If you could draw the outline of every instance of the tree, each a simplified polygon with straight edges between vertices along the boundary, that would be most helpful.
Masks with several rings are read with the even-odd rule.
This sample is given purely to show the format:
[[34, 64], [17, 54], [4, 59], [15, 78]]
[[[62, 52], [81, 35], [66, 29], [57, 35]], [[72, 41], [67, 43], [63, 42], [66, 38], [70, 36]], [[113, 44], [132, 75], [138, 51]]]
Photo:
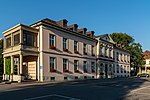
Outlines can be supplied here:
[[8, 59], [7, 57], [5, 62], [6, 66], [6, 74], [10, 75], [11, 69], [11, 60], [9, 56]]
[[114, 33], [110, 34], [110, 35], [114, 42], [118, 42], [116, 43], [119, 44], [124, 45], [127, 49], [132, 43], [133, 45], [134, 39], [132, 37], [125, 33], [124, 33], [118, 32], [120, 33]]
[[114, 33], [110, 34], [111, 37], [114, 41], [115, 42], [119, 44], [124, 45], [126, 49], [130, 51], [130, 56], [131, 68], [132, 66], [135, 70], [136, 68], [135, 73], [137, 74], [139, 67], [141, 67], [144, 63], [144, 56], [142, 51], [142, 47], [140, 43], [136, 43], [134, 42], [134, 38], [132, 38], [132, 36], [127, 35], [129, 34], [123, 33], [119, 32], [121, 33]]

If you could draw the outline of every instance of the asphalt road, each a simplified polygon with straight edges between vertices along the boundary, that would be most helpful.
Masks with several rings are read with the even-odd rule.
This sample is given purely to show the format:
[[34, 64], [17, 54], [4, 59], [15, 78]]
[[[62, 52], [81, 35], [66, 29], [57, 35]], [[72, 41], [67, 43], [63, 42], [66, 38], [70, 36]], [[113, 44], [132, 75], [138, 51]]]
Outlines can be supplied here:
[[108, 79], [94, 80], [76, 81], [72, 82], [52, 83], [33, 83], [11, 84], [5, 84], [0, 85], [0, 100], [150, 100], [150, 79], [130, 78], [121, 78], [117, 79]]

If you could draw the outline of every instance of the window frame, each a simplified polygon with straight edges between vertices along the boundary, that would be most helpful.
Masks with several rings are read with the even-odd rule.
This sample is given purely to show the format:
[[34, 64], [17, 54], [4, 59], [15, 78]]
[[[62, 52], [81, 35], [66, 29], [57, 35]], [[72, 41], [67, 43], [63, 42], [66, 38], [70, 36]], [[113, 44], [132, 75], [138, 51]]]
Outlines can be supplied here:
[[78, 48], [79, 44], [77, 40], [76, 42], [74, 39], [74, 53], [79, 53], [79, 46]]
[[87, 44], [83, 43], [83, 54], [86, 55], [87, 55]]
[[[68, 59], [63, 58], [63, 72], [68, 72], [69, 69], [69, 62], [68, 62]], [[64, 67], [66, 67], [65, 69]], [[66, 61], [66, 62], [65, 62]], [[65, 63], [64, 63], [65, 62]], [[65, 65], [65, 66], [64, 66]]]
[[68, 49], [67, 43], [68, 39], [67, 38], [63, 38], [63, 49]]
[[78, 60], [74, 60], [74, 72], [79, 72], [79, 68], [78, 70], [79, 65], [79, 61]]
[[[51, 49], [55, 49], [56, 47], [56, 36], [53, 34], [49, 34], [49, 48]], [[53, 35], [53, 39], [52, 37]]]
[[95, 73], [95, 62], [93, 60], [91, 63], [91, 72], [94, 73]]
[[[13, 36], [14, 38], [13, 42], [14, 40], [14, 46], [18, 45], [19, 44], [20, 44], [20, 33], [16, 34]], [[15, 43], [16, 40], [14, 39], [18, 39], [18, 41], [19, 42]], [[17, 35], [18, 37], [16, 37]], [[18, 35], [19, 35], [19, 36], [18, 36]]]
[[[56, 57], [50, 57], [49, 60], [50, 58], [49, 63], [50, 72], [56, 72]], [[53, 63], [53, 69], [51, 66]], [[52, 62], [51, 63], [52, 60], [51, 59], [55, 60]]]
[[87, 73], [88, 69], [87, 71], [87, 61], [83, 61], [83, 72], [86, 73]]
[[[12, 46], [11, 43], [12, 43], [11, 38], [12, 38], [11, 36], [6, 37], [6, 48], [10, 48]], [[8, 43], [8, 42], [10, 42]], [[9, 40], [9, 41], [8, 40]], [[9, 45], [8, 44], [9, 44]]]

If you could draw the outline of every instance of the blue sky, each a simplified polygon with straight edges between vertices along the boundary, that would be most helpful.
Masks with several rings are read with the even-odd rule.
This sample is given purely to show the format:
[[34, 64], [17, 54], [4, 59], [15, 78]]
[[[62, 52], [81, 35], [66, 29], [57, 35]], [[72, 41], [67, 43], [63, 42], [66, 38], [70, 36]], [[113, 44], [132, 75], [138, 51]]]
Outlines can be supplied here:
[[62, 19], [66, 19], [68, 20], [68, 24], [78, 24], [80, 28], [85, 27], [89, 30], [87, 31], [93, 30], [95, 31], [95, 35], [98, 35], [106, 33], [111, 34], [109, 33], [118, 32], [124, 32], [132, 36], [136, 41], [141, 43], [143, 47], [143, 50], [150, 50], [149, 40], [150, 34], [150, 0], [1, 0], [0, 5], [0, 37], [3, 37], [2, 32], [17, 24], [21, 23], [27, 25], [29, 25], [35, 22], [45, 18], [49, 18], [57, 21]]

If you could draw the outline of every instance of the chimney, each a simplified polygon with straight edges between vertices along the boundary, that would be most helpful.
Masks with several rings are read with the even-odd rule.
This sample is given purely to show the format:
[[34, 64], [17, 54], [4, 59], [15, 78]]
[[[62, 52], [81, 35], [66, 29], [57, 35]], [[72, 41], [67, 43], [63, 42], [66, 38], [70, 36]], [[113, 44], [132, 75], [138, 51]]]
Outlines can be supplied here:
[[62, 27], [66, 28], [67, 26], [67, 22], [69, 22], [65, 19], [58, 21], [57, 24]]
[[72, 24], [74, 25], [67, 26], [67, 29], [69, 29], [73, 31], [77, 31], [78, 29], [77, 30], [78, 26], [77, 24]]
[[86, 28], [80, 28], [82, 29], [78, 29], [77, 32], [82, 34], [85, 35], [87, 30]]
[[86, 32], [86, 35], [92, 38], [94, 37], [94, 31], [88, 31], [90, 32]]

